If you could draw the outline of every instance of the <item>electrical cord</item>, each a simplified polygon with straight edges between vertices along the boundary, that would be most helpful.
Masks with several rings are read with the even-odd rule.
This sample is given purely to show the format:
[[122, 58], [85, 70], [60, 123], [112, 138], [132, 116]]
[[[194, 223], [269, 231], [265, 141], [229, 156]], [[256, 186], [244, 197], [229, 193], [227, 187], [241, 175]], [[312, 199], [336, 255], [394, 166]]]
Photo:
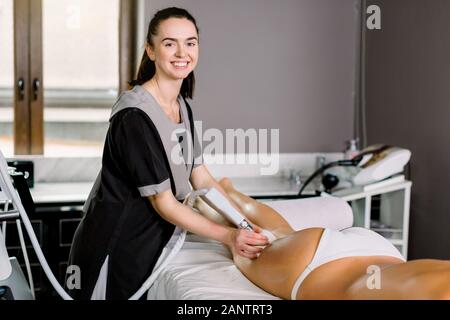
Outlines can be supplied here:
[[358, 166], [364, 157], [366, 155], [379, 153], [392, 147], [393, 146], [387, 145], [378, 145], [367, 149], [361, 152], [357, 155], [351, 159], [347, 160], [340, 160], [329, 163], [323, 166], [317, 170], [305, 181], [297, 195], [297, 197], [301, 197], [302, 193], [309, 183], [320, 174], [326, 170], [332, 167], [339, 166]]
[[349, 160], [340, 160], [329, 163], [323, 166], [314, 172], [305, 182], [300, 189], [297, 196], [300, 197], [305, 189], [309, 184], [312, 181], [320, 174], [324, 172], [326, 170], [332, 167], [339, 166], [356, 166], [361, 161], [362, 157], [358, 155], [358, 156], [353, 159]]
[[33, 297], [34, 300], [35, 298], [35, 291], [33, 278], [31, 270], [30, 262], [29, 260], [27, 251], [24, 238], [23, 233], [20, 222], [20, 219], [16, 219], [16, 223], [20, 242], [23, 254], [23, 259], [24, 259], [27, 272], [31, 293]]

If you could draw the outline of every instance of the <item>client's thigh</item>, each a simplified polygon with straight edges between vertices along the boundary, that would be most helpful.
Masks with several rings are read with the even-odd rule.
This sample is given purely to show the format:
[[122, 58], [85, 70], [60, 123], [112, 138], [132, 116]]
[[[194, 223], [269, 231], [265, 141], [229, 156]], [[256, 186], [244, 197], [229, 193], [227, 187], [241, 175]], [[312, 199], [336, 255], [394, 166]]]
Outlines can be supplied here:
[[228, 195], [250, 222], [256, 224], [262, 228], [271, 231], [278, 239], [292, 233], [294, 231], [286, 220], [277, 212], [272, 208], [240, 192], [232, 186], [231, 180], [227, 178], [220, 179], [220, 184]]
[[283, 238], [276, 240], [266, 247], [257, 259], [248, 259], [238, 255], [234, 255], [234, 261], [237, 266], [246, 277], [255, 284], [266, 291], [276, 296], [286, 299], [290, 299], [291, 291], [296, 279], [311, 261], [313, 257], [323, 231], [323, 228], [313, 228], [295, 232]]
[[[305, 279], [302, 283], [297, 293], [296, 299], [300, 300], [311, 299], [315, 300], [330, 299], [355, 299], [361, 293], [356, 293], [362, 286], [371, 287], [378, 284], [372, 282], [377, 275], [377, 270], [382, 270], [395, 264], [403, 264], [403, 261], [395, 257], [383, 256], [351, 256], [330, 261], [314, 269]], [[359, 285], [355, 286], [356, 282]]]
[[349, 298], [354, 299], [450, 299], [450, 261], [426, 259], [415, 260], [404, 263], [394, 264], [381, 269], [379, 275], [378, 284], [371, 280], [371, 275], [366, 274], [359, 278], [348, 290]]

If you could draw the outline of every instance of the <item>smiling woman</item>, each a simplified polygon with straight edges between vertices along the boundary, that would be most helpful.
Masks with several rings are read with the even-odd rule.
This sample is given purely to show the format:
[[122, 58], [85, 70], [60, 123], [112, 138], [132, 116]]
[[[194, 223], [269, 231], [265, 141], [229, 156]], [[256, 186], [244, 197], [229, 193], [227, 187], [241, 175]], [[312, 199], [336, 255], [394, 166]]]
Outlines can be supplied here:
[[[146, 52], [152, 61], [157, 61], [157, 64], [163, 71], [165, 66], [173, 66], [178, 70], [182, 70], [186, 72], [184, 75], [186, 77], [195, 67], [197, 63], [199, 50], [198, 49], [198, 39], [196, 35], [197, 33], [195, 26], [186, 19], [179, 19], [171, 18], [161, 23], [161, 29], [164, 30], [154, 37], [152, 41], [154, 43], [146, 45]], [[178, 74], [171, 75], [176, 79], [181, 75]], [[168, 68], [167, 71], [169, 76], [172, 68]], [[178, 38], [169, 37], [169, 35], [176, 35]], [[175, 30], [179, 30], [183, 32], [180, 32]], [[158, 60], [156, 57], [158, 54]]]
[[[70, 254], [69, 267], [78, 266], [82, 273], [80, 288], [72, 288], [72, 297], [84, 299], [125, 299], [134, 294], [151, 274], [169, 240], [173, 234], [176, 226], [196, 234], [225, 243], [245, 257], [254, 258], [261, 249], [254, 246], [267, 244], [267, 238], [257, 233], [220, 225], [196, 213], [182, 202], [192, 189], [189, 183], [196, 189], [213, 187], [229, 197], [203, 164], [202, 152], [194, 130], [193, 112], [187, 100], [193, 97], [195, 82], [194, 72], [199, 56], [199, 39], [196, 21], [186, 10], [178, 8], [168, 8], [157, 12], [151, 21], [148, 30], [146, 47], [136, 79], [129, 82], [133, 89], [123, 92], [113, 107], [102, 159], [102, 168], [85, 206], [85, 214], [75, 234]], [[256, 232], [262, 231], [255, 225]]]
[[[188, 19], [170, 18], [160, 23], [160, 32], [151, 38], [146, 45], [146, 54], [150, 60], [155, 62], [156, 68], [159, 72], [147, 82], [141, 85], [146, 89], [151, 92], [154, 97], [170, 119], [175, 123], [180, 123], [179, 112], [179, 104], [172, 105], [161, 96], [161, 91], [165, 91], [161, 86], [167, 80], [172, 80], [187, 79], [191, 86], [193, 92], [195, 80], [193, 71], [197, 64], [199, 52], [198, 47], [198, 31], [196, 26]], [[187, 92], [187, 97], [192, 98], [192, 92]], [[192, 72], [192, 78], [188, 77]]]

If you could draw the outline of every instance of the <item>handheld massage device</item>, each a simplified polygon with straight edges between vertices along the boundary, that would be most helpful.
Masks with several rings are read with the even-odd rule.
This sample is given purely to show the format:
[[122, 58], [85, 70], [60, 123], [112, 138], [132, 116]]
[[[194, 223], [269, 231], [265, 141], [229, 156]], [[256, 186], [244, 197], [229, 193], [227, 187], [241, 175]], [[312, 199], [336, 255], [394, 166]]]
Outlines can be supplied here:
[[240, 214], [231, 204], [226, 197], [215, 188], [211, 188], [203, 195], [201, 197], [204, 201], [214, 209], [225, 216], [227, 219], [237, 226], [242, 229], [245, 229], [253, 232], [253, 228], [248, 222], [243, 215]]
[[[226, 217], [227, 219], [239, 228], [242, 229], [253, 231], [253, 227], [251, 225], [241, 213], [233, 207], [228, 199], [220, 192], [215, 188], [208, 189], [201, 189], [194, 191], [191, 195], [190, 200], [194, 201], [196, 196], [200, 196], [205, 202], [215, 210]], [[270, 243], [275, 240], [275, 236], [271, 232], [267, 230], [263, 230], [261, 234], [267, 237]], [[190, 201], [187, 203], [192, 207], [193, 203]]]

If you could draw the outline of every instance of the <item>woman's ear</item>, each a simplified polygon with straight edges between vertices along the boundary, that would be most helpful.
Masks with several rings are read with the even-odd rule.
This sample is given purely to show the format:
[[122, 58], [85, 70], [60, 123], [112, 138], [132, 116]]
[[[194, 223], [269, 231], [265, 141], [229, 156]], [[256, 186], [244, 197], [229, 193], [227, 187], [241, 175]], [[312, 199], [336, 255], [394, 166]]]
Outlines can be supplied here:
[[151, 61], [155, 61], [155, 54], [153, 49], [151, 45], [147, 43], [146, 42], [145, 49], [146, 51], [148, 56]]

